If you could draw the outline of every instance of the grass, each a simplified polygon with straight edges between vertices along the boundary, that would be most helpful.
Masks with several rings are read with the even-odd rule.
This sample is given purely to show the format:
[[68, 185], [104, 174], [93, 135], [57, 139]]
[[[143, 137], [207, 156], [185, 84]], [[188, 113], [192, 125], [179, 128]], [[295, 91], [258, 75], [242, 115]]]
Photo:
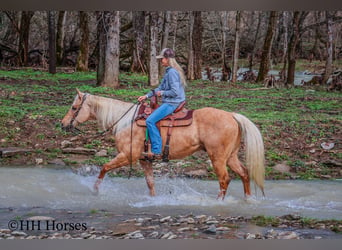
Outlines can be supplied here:
[[[307, 162], [311, 155], [299, 148], [292, 150], [294, 155], [288, 155], [288, 151], [282, 149], [290, 140], [297, 139], [307, 145], [320, 143], [323, 138], [329, 138], [339, 133], [342, 116], [340, 105], [342, 97], [340, 92], [328, 92], [323, 88], [317, 88], [312, 91], [302, 87], [295, 87], [287, 89], [261, 89], [262, 85], [253, 83], [239, 83], [233, 84], [225, 82], [195, 81], [189, 81], [186, 91], [188, 109], [197, 109], [209, 106], [229, 111], [241, 113], [257, 124], [261, 131], [265, 141], [269, 146], [266, 151], [266, 157], [269, 167], [281, 162], [291, 161], [292, 167], [303, 170], [301, 178], [315, 178], [315, 174], [304, 168], [295, 161]], [[136, 102], [137, 97], [147, 93], [151, 87], [147, 85], [147, 75], [124, 73], [120, 75], [121, 85], [119, 89], [96, 86], [96, 72], [74, 73], [59, 73], [52, 75], [45, 72], [28, 69], [9, 71], [0, 70], [1, 79], [0, 86], [0, 124], [3, 136], [7, 141], [14, 140], [19, 128], [11, 125], [23, 122], [26, 117], [37, 123], [43, 120], [47, 122], [59, 121], [67, 112], [76, 94], [76, 88], [87, 93], [114, 98], [130, 102]], [[100, 141], [95, 141], [85, 147], [94, 148], [99, 147]], [[94, 163], [101, 164], [108, 158], [94, 158]], [[341, 153], [330, 154], [338, 160], [342, 158]], [[44, 133], [38, 134], [38, 139], [44, 140]], [[64, 133], [56, 124], [57, 132]], [[271, 173], [270, 169], [266, 171]]]

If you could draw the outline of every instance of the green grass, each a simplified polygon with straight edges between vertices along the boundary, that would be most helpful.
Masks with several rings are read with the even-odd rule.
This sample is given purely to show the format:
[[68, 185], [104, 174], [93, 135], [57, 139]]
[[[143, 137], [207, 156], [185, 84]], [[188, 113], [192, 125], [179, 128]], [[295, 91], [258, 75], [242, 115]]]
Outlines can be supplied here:
[[[266, 157], [269, 167], [281, 162], [288, 161], [291, 166], [300, 170], [299, 177], [310, 179], [316, 177], [310, 168], [305, 168], [301, 162], [306, 162], [310, 156], [307, 152], [297, 149], [292, 155], [288, 155], [288, 151], [283, 151], [284, 143], [291, 139], [297, 139], [303, 141], [308, 145], [312, 144], [319, 145], [322, 138], [330, 138], [339, 133], [342, 114], [340, 105], [342, 97], [340, 92], [328, 92], [323, 88], [316, 88], [313, 92], [303, 87], [295, 87], [287, 89], [261, 89], [262, 85], [253, 83], [239, 83], [233, 84], [225, 82], [213, 83], [209, 81], [189, 81], [186, 89], [187, 99], [187, 108], [192, 109], [197, 109], [209, 106], [245, 115], [259, 127], [266, 143], [271, 146], [266, 151]], [[9, 141], [14, 140], [18, 130], [13, 124], [24, 121], [24, 118], [28, 118], [33, 122], [58, 122], [67, 112], [76, 94], [76, 88], [88, 93], [117, 99], [130, 102], [136, 102], [137, 97], [146, 93], [152, 88], [147, 83], [147, 75], [124, 73], [120, 76], [121, 83], [120, 88], [116, 89], [96, 86], [96, 74], [92, 72], [78, 73], [58, 73], [54, 75], [30, 69], [7, 71], [0, 70], [1, 79], [0, 84], [0, 125], [3, 137]], [[92, 163], [100, 165], [109, 159], [104, 157], [94, 158]], [[332, 159], [341, 160], [341, 153], [336, 152], [331, 154]], [[96, 141], [85, 147], [94, 148], [99, 145]], [[59, 133], [63, 133], [60, 128], [56, 127]], [[44, 139], [42, 134], [37, 139]], [[273, 172], [269, 168], [267, 172]], [[289, 134], [293, 137], [288, 139]]]

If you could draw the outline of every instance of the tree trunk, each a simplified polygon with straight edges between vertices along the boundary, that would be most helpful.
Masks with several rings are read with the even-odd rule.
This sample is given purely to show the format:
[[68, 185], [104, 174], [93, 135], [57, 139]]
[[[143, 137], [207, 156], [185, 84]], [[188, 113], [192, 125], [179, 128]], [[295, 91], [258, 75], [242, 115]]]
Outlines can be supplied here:
[[240, 37], [241, 19], [241, 11], [237, 11], [236, 14], [236, 23], [235, 42], [234, 46], [233, 63], [233, 67], [232, 78], [231, 82], [234, 83], [236, 82], [237, 78], [238, 65], [238, 61], [240, 49], [239, 50]]
[[201, 11], [194, 11], [194, 18], [193, 37], [193, 41], [194, 63], [194, 78], [197, 79], [202, 79], [202, 39], [203, 27], [202, 22]]
[[260, 29], [262, 18], [262, 12], [260, 12], [258, 16], [258, 22], [256, 31], [253, 43], [253, 49], [250, 56], [249, 61], [249, 70], [252, 71], [253, 69], [254, 60], [254, 56], [256, 52], [257, 48], [257, 44], [256, 46], [258, 40]]
[[270, 69], [270, 62], [271, 52], [273, 41], [274, 35], [275, 35], [277, 19], [278, 15], [277, 11], [271, 11], [270, 14], [267, 32], [264, 43], [263, 48], [261, 59], [258, 76], [257, 78], [257, 82], [262, 82], [266, 78], [268, 73]]
[[173, 33], [172, 49], [175, 51], [176, 49], [176, 42], [177, 32], [178, 20], [177, 22], [178, 16], [178, 11], [172, 11], [171, 16], [171, 25]]
[[189, 41], [188, 56], [187, 75], [187, 79], [189, 80], [193, 80], [195, 79], [194, 72], [194, 60], [193, 41], [193, 35], [194, 17], [192, 11], [190, 11], [189, 14]]
[[57, 26], [56, 41], [56, 49], [57, 65], [61, 66], [63, 64], [64, 52], [64, 43], [65, 33], [66, 15], [67, 11], [59, 11], [58, 16]]
[[326, 47], [327, 55], [325, 67], [325, 73], [323, 77], [323, 84], [326, 84], [332, 72], [333, 52], [333, 25], [332, 16], [330, 12], [328, 11], [326, 11], [326, 23], [328, 35], [327, 33], [327, 40]]
[[150, 23], [149, 50], [149, 82], [150, 86], [155, 86], [159, 84], [158, 73], [158, 62], [156, 58], [157, 54], [158, 42], [158, 21], [159, 15], [157, 11], [152, 11], [149, 16], [150, 20], [149, 19]]
[[133, 59], [131, 69], [132, 72], [141, 72], [145, 73], [146, 72], [146, 68], [144, 62], [144, 50], [145, 28], [145, 11], [133, 11], [133, 30], [134, 34], [133, 41]]
[[101, 13], [100, 11], [96, 13], [97, 19], [97, 32], [98, 48], [98, 52], [97, 73], [97, 86], [100, 86], [104, 79], [105, 63], [106, 42], [106, 30], [108, 29], [108, 25], [106, 20], [109, 13], [108, 11], [102, 12]]
[[28, 50], [29, 44], [30, 24], [31, 20], [35, 12], [31, 11], [22, 11], [20, 26], [19, 42], [19, 46], [18, 51], [19, 58], [18, 63], [19, 61], [19, 66], [28, 66]]
[[222, 11], [220, 14], [221, 18], [222, 36], [222, 48], [221, 52], [222, 56], [222, 74], [221, 81], [227, 81], [229, 77], [227, 57], [226, 55], [227, 47], [227, 42], [228, 24], [228, 12], [226, 11]]
[[53, 11], [48, 11], [48, 24], [49, 50], [49, 73], [54, 74], [56, 73], [56, 42], [55, 23], [55, 12]]
[[169, 34], [170, 30], [171, 15], [171, 11], [165, 11], [164, 14], [163, 34], [162, 39], [161, 45], [161, 49], [168, 47]]
[[[168, 44], [170, 28], [171, 16], [171, 11], [166, 11], [164, 12], [163, 23], [163, 27], [161, 45], [161, 50], [164, 48], [168, 48]], [[161, 64], [159, 64], [159, 76], [162, 73], [163, 69]]]
[[287, 79], [285, 83], [286, 86], [295, 84], [294, 83], [295, 74], [296, 58], [296, 47], [298, 43], [300, 36], [301, 26], [307, 14], [306, 12], [300, 11], [296, 11], [294, 12], [292, 29], [293, 29], [288, 48], [288, 62]]
[[282, 79], [285, 83], [286, 79], [285, 72], [286, 72], [287, 64], [287, 60], [288, 42], [288, 13], [289, 12], [285, 11], [282, 13], [283, 17], [283, 53], [281, 61], [283, 63], [283, 67], [280, 73], [280, 79]]
[[100, 13], [99, 25], [103, 27], [99, 27], [98, 31], [104, 31], [103, 37], [100, 33], [99, 46], [99, 63], [97, 75], [98, 79], [97, 78], [98, 85], [108, 87], [117, 88], [119, 85], [119, 60], [120, 52], [119, 48], [120, 36], [120, 11], [115, 11], [111, 12], [105, 11], [104, 13]]
[[89, 70], [88, 66], [89, 52], [89, 25], [88, 27], [89, 18], [87, 12], [81, 11], [79, 12], [80, 28], [82, 35], [80, 46], [80, 48], [77, 60], [76, 70], [79, 71], [87, 71]]

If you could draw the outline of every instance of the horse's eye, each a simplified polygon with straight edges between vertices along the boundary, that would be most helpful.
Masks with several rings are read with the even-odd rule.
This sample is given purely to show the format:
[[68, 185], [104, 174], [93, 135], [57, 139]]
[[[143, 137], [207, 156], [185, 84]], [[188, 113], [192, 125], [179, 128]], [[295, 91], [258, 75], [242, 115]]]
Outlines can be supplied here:
[[73, 106], [72, 105], [72, 110], [75, 111], [77, 110], [77, 107]]

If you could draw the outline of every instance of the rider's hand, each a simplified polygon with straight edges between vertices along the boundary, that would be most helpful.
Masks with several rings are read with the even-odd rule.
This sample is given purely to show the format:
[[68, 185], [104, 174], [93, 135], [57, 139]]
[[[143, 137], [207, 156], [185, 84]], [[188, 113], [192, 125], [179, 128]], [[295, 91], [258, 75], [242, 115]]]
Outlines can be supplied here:
[[147, 99], [147, 96], [146, 95], [138, 97], [138, 101], [141, 102]]

